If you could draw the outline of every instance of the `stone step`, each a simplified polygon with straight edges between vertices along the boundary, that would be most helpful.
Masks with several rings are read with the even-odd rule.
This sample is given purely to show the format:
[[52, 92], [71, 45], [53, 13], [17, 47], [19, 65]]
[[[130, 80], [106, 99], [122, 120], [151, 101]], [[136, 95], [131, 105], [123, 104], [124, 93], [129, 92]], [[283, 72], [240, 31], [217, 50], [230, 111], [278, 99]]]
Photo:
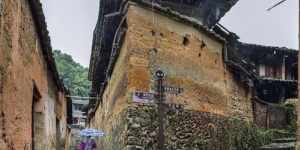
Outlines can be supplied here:
[[289, 142], [287, 143], [274, 143], [267, 145], [261, 147], [260, 150], [295, 150], [295, 147], [296, 143], [294, 142]]
[[275, 139], [271, 141], [274, 143], [285, 143], [296, 142], [296, 138], [290, 137], [291, 138], [287, 138]]

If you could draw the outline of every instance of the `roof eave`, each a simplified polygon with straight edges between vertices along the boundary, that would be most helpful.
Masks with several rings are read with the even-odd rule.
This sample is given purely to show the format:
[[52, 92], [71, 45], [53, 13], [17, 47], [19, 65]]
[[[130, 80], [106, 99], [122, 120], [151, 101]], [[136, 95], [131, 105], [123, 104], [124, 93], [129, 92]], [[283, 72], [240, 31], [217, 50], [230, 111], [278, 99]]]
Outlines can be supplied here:
[[222, 43], [226, 43], [226, 39], [222, 37], [218, 34], [208, 27], [204, 25], [198, 20], [194, 18], [187, 16], [178, 12], [162, 6], [156, 3], [153, 4], [146, 1], [134, 0], [130, 0], [129, 4], [132, 5], [138, 5], [143, 7], [147, 9], [151, 9], [152, 12], [153, 10], [172, 19], [183, 23], [190, 24], [197, 29], [202, 31], [206, 33], [209, 36], [217, 40]]
[[44, 58], [47, 63], [47, 65], [51, 71], [56, 84], [56, 85], [60, 91], [67, 91], [59, 77], [54, 58], [52, 52], [51, 40], [50, 39], [45, 18], [40, 0], [28, 0], [33, 18], [41, 44], [43, 54]]

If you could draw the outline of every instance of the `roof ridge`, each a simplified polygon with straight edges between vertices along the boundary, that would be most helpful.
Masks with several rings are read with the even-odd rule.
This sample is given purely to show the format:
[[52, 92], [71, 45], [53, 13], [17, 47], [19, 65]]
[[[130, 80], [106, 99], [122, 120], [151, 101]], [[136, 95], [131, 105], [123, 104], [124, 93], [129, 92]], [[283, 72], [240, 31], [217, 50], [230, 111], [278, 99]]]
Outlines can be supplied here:
[[258, 44], [254, 43], [240, 42], [240, 41], [237, 43], [241, 46], [247, 46], [256, 47], [265, 48], [277, 50], [284, 50], [295, 51], [299, 51], [296, 49], [294, 49], [282, 46], [273, 46]]

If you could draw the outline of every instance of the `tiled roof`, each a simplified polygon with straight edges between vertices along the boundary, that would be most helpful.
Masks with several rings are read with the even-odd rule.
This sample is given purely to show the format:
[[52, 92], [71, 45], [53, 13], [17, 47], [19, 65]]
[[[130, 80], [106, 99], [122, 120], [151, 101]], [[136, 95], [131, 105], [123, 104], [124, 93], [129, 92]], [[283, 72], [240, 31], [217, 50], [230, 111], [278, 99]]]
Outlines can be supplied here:
[[59, 75], [56, 67], [54, 58], [52, 52], [52, 48], [48, 30], [47, 28], [47, 24], [46, 23], [45, 18], [40, 0], [28, 0], [30, 5], [31, 10], [34, 20], [40, 41], [41, 41], [41, 45], [43, 54], [48, 66], [51, 71], [56, 84], [60, 90], [65, 90], [64, 86], [59, 77]]

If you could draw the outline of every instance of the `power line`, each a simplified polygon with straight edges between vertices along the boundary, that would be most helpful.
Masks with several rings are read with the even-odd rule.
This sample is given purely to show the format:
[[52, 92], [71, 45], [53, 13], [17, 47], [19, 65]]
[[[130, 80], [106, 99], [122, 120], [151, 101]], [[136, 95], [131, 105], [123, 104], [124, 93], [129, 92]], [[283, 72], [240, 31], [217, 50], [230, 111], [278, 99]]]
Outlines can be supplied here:
[[269, 11], [276, 7], [280, 5], [286, 1], [288, 0], [282, 0], [280, 1], [272, 6], [273, 7], [268, 8], [267, 11]]

